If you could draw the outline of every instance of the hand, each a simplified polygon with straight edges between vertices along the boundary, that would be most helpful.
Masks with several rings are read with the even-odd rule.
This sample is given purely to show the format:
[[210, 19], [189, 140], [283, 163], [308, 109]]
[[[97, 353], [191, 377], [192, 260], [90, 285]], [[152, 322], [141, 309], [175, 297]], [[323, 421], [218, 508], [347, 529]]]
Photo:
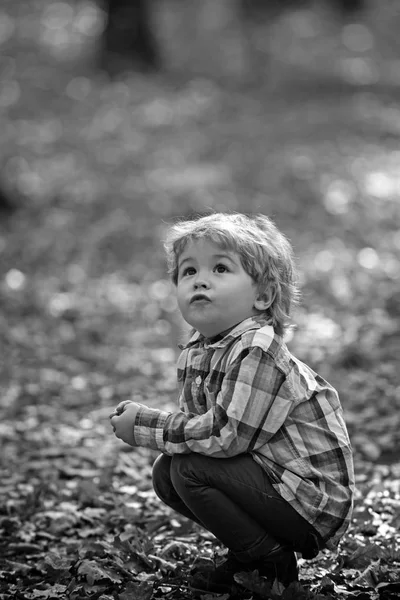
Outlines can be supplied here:
[[121, 415], [124, 411], [126, 406], [133, 402], [130, 400], [123, 400], [125, 401], [121, 401], [114, 410], [109, 416], [110, 419], [115, 416], [117, 416]]
[[129, 401], [124, 405], [122, 414], [111, 416], [111, 423], [116, 437], [128, 444], [134, 446], [134, 425], [136, 416], [141, 406], [134, 402]]

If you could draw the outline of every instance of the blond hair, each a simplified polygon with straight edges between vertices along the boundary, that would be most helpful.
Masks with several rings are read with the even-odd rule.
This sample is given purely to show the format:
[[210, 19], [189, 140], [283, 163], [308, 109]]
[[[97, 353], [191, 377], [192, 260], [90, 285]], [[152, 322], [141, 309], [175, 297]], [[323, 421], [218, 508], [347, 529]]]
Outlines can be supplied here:
[[189, 242], [206, 238], [220, 247], [236, 252], [240, 257], [243, 268], [256, 284], [260, 298], [267, 290], [272, 290], [273, 301], [265, 312], [268, 321], [279, 335], [283, 335], [289, 326], [291, 308], [297, 300], [299, 295], [296, 279], [293, 249], [290, 242], [279, 230], [270, 218], [262, 214], [248, 215], [237, 213], [214, 213], [189, 220], [180, 220], [171, 226], [167, 235], [164, 246], [166, 251], [169, 272], [175, 285], [178, 281], [178, 259]]

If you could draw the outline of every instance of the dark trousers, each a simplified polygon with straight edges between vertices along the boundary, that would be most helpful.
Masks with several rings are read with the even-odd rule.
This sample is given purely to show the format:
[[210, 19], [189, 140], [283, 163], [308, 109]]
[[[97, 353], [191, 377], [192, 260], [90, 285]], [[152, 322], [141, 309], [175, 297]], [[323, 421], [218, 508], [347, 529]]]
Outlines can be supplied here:
[[157, 458], [153, 466], [153, 486], [158, 497], [166, 504], [182, 515], [196, 522], [212, 533], [243, 562], [250, 562], [266, 555], [278, 542], [288, 545], [298, 552], [304, 552], [310, 544], [310, 540], [320, 539], [314, 528], [286, 501], [275, 491], [265, 471], [247, 454], [221, 459], [193, 453], [173, 456], [162, 455]]

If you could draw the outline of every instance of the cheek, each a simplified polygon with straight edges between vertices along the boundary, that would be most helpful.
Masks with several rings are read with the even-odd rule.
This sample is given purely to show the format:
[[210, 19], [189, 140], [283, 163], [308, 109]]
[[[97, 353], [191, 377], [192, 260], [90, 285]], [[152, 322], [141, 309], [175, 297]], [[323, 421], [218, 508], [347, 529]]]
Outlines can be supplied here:
[[182, 290], [180, 289], [181, 290], [177, 290], [176, 297], [178, 306], [181, 311], [184, 306], [184, 296]]

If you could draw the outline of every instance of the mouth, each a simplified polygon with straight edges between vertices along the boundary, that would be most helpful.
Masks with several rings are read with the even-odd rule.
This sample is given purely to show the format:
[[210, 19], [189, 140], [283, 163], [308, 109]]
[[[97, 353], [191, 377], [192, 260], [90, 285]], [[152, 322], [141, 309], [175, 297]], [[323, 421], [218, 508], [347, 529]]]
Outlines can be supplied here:
[[210, 302], [210, 300], [206, 295], [202, 294], [196, 294], [191, 298], [190, 302], [191, 304], [197, 302], [202, 302], [200, 301], [206, 302]]

